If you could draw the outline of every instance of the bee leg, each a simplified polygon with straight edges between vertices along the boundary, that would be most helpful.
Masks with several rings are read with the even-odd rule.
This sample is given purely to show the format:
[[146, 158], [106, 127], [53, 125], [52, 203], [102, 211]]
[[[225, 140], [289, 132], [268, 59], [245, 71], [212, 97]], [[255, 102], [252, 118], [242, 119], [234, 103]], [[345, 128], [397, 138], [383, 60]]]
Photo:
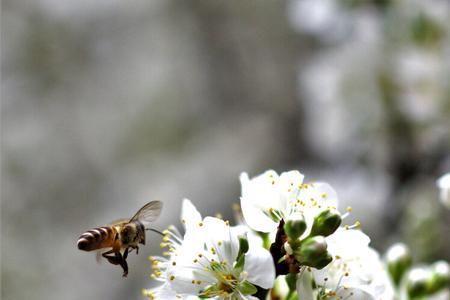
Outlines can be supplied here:
[[137, 245], [135, 249], [136, 249], [136, 253], [137, 255], [139, 251], [139, 247]]
[[116, 252], [116, 256], [119, 260], [120, 258], [120, 264], [123, 269], [123, 277], [127, 277], [128, 271], [128, 265], [126, 261], [126, 259], [128, 255], [128, 248], [126, 248], [124, 254], [122, 258], [122, 254], [121, 256], [120, 252]]
[[108, 254], [116, 253], [113, 251], [115, 250], [110, 250], [102, 254], [102, 256], [108, 260], [111, 264], [116, 265], [120, 264], [122, 257], [118, 258], [116, 254], [113, 256], [108, 256]]

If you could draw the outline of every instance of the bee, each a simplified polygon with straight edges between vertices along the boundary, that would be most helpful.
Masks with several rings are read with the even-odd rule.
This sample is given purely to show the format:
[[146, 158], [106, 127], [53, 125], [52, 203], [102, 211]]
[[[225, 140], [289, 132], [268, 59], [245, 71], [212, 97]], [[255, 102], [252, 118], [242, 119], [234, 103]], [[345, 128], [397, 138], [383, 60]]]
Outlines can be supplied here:
[[[112, 248], [101, 254], [110, 263], [114, 265], [120, 265], [123, 270], [123, 277], [126, 277], [128, 273], [128, 265], [126, 261], [129, 253], [134, 249], [138, 255], [139, 248], [139, 244], [145, 245], [145, 230], [151, 230], [159, 233], [159, 231], [147, 227], [149, 223], [155, 221], [161, 213], [162, 207], [162, 202], [158, 201], [151, 201], [138, 210], [136, 214], [130, 219], [123, 219], [115, 221], [111, 224], [89, 230], [83, 233], [78, 239], [77, 244], [79, 250], [88, 251], [102, 251], [107, 248]], [[123, 255], [121, 252], [123, 249]]]

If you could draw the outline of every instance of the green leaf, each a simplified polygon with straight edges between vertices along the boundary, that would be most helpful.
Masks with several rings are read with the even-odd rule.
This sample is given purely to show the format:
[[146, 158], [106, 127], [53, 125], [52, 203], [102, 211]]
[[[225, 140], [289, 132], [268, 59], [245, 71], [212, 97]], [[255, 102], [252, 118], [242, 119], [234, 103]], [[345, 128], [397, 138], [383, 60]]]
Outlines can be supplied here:
[[244, 281], [239, 284], [238, 289], [242, 294], [247, 295], [251, 295], [256, 293], [257, 292], [257, 288], [254, 285], [247, 281]]

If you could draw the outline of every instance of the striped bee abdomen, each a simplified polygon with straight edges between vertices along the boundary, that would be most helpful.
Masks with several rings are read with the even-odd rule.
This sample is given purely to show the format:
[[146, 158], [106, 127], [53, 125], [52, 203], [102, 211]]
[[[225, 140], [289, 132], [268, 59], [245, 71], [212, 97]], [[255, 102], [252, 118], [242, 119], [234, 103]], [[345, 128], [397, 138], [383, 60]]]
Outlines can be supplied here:
[[111, 246], [114, 240], [115, 232], [113, 228], [107, 226], [103, 226], [105, 227], [95, 228], [87, 231], [80, 236], [77, 242], [78, 249], [86, 251], [90, 251], [102, 248]]

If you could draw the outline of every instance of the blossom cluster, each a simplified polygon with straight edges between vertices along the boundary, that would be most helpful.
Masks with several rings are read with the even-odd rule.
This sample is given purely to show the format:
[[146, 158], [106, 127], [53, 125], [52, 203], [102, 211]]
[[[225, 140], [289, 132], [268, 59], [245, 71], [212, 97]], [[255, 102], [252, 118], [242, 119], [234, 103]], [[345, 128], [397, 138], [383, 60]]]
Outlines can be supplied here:
[[321, 182], [305, 182], [302, 174], [297, 171], [285, 172], [279, 175], [274, 171], [270, 170], [251, 179], [245, 172], [240, 177], [242, 193], [235, 226], [218, 217], [203, 217], [189, 199], [182, 200], [181, 221], [184, 227], [184, 234], [172, 225], [165, 232], [160, 246], [165, 249], [162, 256], [150, 256], [153, 271], [151, 278], [162, 283], [156, 287], [142, 291], [149, 299], [287, 299], [312, 300], [341, 299], [396, 300], [423, 299], [448, 299], [449, 292], [450, 270], [448, 263], [443, 261], [427, 266], [413, 266], [409, 249], [403, 244], [394, 245], [383, 259], [378, 252], [369, 246], [370, 238], [360, 230], [359, 222], [346, 225], [346, 218], [351, 212], [351, 208], [339, 210], [337, 193], [329, 184]]

